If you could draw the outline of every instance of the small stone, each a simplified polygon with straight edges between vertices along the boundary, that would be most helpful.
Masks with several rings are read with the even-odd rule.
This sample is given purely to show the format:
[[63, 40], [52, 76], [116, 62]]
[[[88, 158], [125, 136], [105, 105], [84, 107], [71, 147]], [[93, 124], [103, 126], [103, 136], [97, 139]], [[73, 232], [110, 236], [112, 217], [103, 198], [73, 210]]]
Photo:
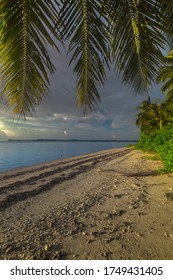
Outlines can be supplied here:
[[44, 250], [47, 251], [48, 251], [49, 245], [47, 243], [44, 247]]
[[109, 237], [111, 238], [107, 238], [103, 241], [106, 243], [109, 243], [114, 240], [116, 239], [113, 237]]
[[98, 232], [90, 232], [90, 236], [91, 235], [95, 236], [98, 235]]
[[112, 252], [104, 252], [100, 254], [102, 255], [100, 256], [104, 257], [108, 257], [111, 253]]

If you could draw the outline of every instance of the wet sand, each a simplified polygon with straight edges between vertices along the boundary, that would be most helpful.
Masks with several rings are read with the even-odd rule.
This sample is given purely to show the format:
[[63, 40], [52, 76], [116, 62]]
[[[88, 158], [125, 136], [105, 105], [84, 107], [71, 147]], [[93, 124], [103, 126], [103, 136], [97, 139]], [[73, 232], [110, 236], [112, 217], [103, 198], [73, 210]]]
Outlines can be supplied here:
[[[120, 148], [52, 162], [6, 172], [0, 173], [0, 259], [79, 259], [84, 260], [111, 259], [173, 259], [173, 200], [169, 199], [173, 191], [173, 174], [158, 175], [157, 169], [162, 167], [161, 162], [149, 159], [145, 153], [130, 148]], [[169, 197], [164, 194], [169, 193]]]

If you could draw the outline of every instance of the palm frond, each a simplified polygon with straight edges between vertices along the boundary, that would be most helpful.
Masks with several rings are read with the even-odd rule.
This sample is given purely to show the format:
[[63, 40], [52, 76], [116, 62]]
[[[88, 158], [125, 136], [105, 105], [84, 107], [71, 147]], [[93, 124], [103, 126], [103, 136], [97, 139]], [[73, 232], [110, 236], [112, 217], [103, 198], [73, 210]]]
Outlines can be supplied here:
[[97, 86], [102, 84], [106, 78], [105, 65], [108, 65], [109, 58], [108, 37], [109, 39], [108, 28], [105, 20], [103, 17], [103, 13], [102, 9], [104, 1], [92, 0], [94, 1], [82, 0], [64, 0], [63, 3], [60, 15], [61, 15], [61, 20], [62, 36], [66, 39], [70, 39], [69, 50], [71, 57], [70, 63], [75, 62], [74, 71], [77, 75], [77, 100], [78, 106], [83, 106], [85, 111], [87, 109], [93, 110], [100, 98]]
[[107, 3], [109, 10], [110, 20], [112, 27], [112, 53], [115, 66], [115, 69], [122, 73], [123, 81], [131, 87], [136, 93], [146, 92], [155, 80], [163, 61], [163, 57], [161, 49], [165, 47], [165, 39], [163, 34], [163, 30], [165, 25], [165, 18], [161, 12], [161, 1], [150, 0], [126, 0], [120, 1], [112, 0], [108, 0]]
[[162, 87], [162, 92], [165, 93], [166, 91], [166, 96], [169, 97], [173, 96], [173, 77], [170, 77], [164, 84]]
[[57, 6], [54, 1], [44, 0], [0, 0], [0, 17], [4, 26], [1, 26], [0, 57], [1, 70], [2, 92], [6, 99], [8, 105], [13, 108], [13, 113], [20, 115], [25, 115], [34, 111], [35, 106], [41, 102], [48, 90], [49, 82], [48, 72], [53, 73], [55, 69], [50, 59], [47, 46], [50, 45], [58, 50], [57, 45], [53, 38], [60, 39], [54, 29], [58, 16]]
[[165, 65], [162, 67], [160, 72], [157, 78], [158, 83], [163, 83], [162, 90], [163, 93], [166, 93], [167, 96], [173, 96], [173, 50], [171, 50], [165, 58]]
[[172, 0], [164, 0], [162, 1], [162, 5], [161, 9], [163, 10], [161, 10], [163, 15], [164, 15], [166, 21], [165, 23], [166, 29], [166, 33], [165, 33], [170, 49], [172, 49], [173, 45], [173, 4]]
[[[57, 40], [61, 41], [61, 36], [69, 42], [70, 63], [75, 63], [74, 70], [77, 76], [77, 95], [78, 105], [92, 110], [100, 99], [98, 90], [98, 86], [103, 84], [106, 78], [106, 67], [109, 66], [110, 56], [110, 42], [111, 40], [112, 54], [115, 68], [122, 72], [124, 82], [137, 92], [147, 91], [152, 83], [155, 79], [162, 64], [163, 58], [161, 50], [166, 44], [165, 33], [169, 33], [170, 21], [173, 8], [172, 0], [50, 0], [0, 0], [0, 57], [1, 73], [2, 93], [6, 98], [8, 105], [12, 107], [15, 113], [25, 115], [32, 112], [37, 104], [39, 104], [48, 91], [49, 83], [49, 74], [55, 70], [48, 53], [47, 46], [50, 45], [57, 49]], [[169, 7], [171, 11], [169, 14]]]

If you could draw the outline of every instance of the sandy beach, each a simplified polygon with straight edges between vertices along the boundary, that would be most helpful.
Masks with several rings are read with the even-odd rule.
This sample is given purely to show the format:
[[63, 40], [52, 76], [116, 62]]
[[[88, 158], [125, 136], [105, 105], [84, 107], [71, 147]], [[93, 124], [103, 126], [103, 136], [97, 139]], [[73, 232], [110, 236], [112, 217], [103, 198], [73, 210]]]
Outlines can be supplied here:
[[163, 166], [159, 160], [151, 160], [149, 156], [141, 151], [128, 148], [120, 148], [76, 157], [0, 173], [0, 259], [75, 259], [88, 260], [111, 259], [173, 259], [173, 199], [173, 174], [158, 175], [157, 170]]

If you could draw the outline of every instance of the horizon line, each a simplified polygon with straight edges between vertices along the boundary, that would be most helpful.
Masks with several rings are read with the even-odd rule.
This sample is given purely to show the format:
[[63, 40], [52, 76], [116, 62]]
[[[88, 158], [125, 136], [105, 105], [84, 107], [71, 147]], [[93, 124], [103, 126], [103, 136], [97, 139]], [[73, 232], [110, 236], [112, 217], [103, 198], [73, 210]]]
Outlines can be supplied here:
[[50, 141], [61, 142], [59, 141], [68, 142], [138, 142], [138, 140], [134, 139], [133, 140], [127, 139], [9, 139], [5, 140], [0, 140], [0, 142], [28, 142], [26, 141], [31, 142], [35, 142]]

